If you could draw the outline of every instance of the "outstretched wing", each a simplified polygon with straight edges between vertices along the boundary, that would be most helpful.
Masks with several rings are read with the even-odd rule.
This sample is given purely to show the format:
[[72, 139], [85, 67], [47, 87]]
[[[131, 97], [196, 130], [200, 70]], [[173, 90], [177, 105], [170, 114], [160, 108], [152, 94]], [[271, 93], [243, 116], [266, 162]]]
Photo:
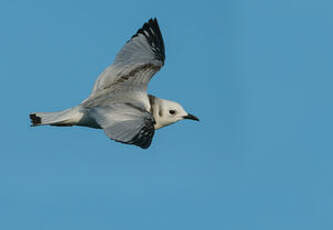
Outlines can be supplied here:
[[152, 141], [154, 133], [154, 119], [151, 114], [138, 106], [130, 103], [124, 104], [112, 104], [108, 106], [100, 107], [95, 107], [89, 111], [89, 116], [93, 117], [99, 125], [103, 128], [106, 135], [112, 139], [119, 142], [136, 145], [141, 147], [145, 149], [149, 147]]
[[161, 32], [156, 18], [150, 20], [144, 24], [142, 28], [138, 30], [136, 34], [125, 44], [116, 57], [112, 65], [107, 68], [100, 75], [96, 81], [91, 96], [95, 95], [106, 89], [111, 89], [107, 92], [117, 93], [115, 92], [124, 91], [128, 92], [133, 91], [146, 91], [148, 83], [154, 74], [163, 66], [165, 58], [165, 51], [164, 44]]

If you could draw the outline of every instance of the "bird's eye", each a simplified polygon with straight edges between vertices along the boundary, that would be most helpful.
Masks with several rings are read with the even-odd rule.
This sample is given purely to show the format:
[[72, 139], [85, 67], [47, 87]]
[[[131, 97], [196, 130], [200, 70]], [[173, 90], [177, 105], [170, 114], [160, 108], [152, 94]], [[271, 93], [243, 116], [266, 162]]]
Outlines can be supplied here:
[[177, 112], [174, 110], [169, 110], [169, 112], [172, 116], [173, 115]]

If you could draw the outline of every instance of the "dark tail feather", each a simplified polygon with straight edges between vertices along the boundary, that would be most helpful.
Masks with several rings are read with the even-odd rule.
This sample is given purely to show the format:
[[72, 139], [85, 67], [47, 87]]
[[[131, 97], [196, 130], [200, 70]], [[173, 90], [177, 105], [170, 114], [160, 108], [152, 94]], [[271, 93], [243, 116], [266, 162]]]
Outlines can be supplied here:
[[38, 116], [34, 113], [33, 113], [29, 115], [31, 120], [31, 124], [32, 122], [31, 126], [36, 126], [41, 125], [41, 117]]

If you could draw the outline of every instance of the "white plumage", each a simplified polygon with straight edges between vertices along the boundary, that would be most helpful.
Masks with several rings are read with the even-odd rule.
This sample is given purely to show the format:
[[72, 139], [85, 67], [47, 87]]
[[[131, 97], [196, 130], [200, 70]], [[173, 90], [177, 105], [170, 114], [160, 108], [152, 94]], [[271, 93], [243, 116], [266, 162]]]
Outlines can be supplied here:
[[163, 66], [165, 58], [164, 44], [158, 23], [156, 19], [150, 19], [134, 36], [126, 43], [117, 55], [113, 63], [102, 72], [97, 79], [94, 85], [91, 95], [80, 104], [72, 108], [58, 112], [39, 112], [30, 114], [32, 126], [46, 125], [59, 126], [85, 126], [93, 128], [102, 128], [107, 136], [116, 141], [128, 144], [133, 144], [145, 149], [150, 146], [155, 130], [183, 119], [199, 120], [196, 117], [186, 112], [180, 104], [170, 101], [158, 98], [147, 94], [147, 87], [150, 80], [155, 73]]

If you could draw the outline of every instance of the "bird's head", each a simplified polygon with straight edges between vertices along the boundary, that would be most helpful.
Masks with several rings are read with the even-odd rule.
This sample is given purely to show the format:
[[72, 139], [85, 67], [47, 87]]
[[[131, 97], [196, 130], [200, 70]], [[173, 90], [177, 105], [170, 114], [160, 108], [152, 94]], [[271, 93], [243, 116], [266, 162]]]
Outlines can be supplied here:
[[156, 122], [155, 127], [155, 129], [161, 128], [165, 126], [169, 125], [181, 120], [188, 119], [198, 121], [200, 120], [195, 116], [185, 111], [184, 109], [179, 103], [162, 99], [159, 99], [157, 105], [155, 106], [156, 110], [154, 112], [154, 117]]

